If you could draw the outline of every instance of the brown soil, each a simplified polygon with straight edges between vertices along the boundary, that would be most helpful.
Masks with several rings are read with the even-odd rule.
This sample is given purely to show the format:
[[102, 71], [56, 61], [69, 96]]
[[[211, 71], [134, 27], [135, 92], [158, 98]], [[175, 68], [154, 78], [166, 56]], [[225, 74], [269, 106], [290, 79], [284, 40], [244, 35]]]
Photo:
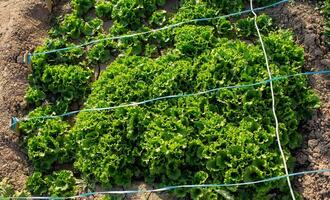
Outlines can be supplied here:
[[[42, 39], [47, 36], [46, 31], [48, 30], [49, 14], [43, 0], [0, 0], [0, 19], [2, 20], [0, 24], [0, 67], [1, 71], [0, 76], [0, 180], [6, 176], [17, 189], [22, 188], [29, 172], [29, 165], [26, 158], [18, 142], [18, 135], [9, 129], [9, 121], [12, 116], [20, 116], [24, 106], [24, 96], [27, 85], [27, 76], [31, 70], [27, 67], [16, 63], [16, 58], [20, 51], [31, 48], [41, 43]], [[329, 68], [330, 64], [330, 52], [324, 45], [325, 38], [321, 37], [323, 20], [319, 13], [315, 11], [314, 6], [299, 2], [292, 5], [287, 5], [271, 9], [270, 13], [281, 27], [290, 28], [295, 32], [297, 41], [304, 46], [306, 53], [306, 63], [305, 67], [306, 71], [319, 70]], [[330, 80], [325, 76], [310, 76], [310, 83], [315, 90], [321, 97], [322, 105], [312, 119], [305, 123], [302, 129], [304, 136], [304, 143], [302, 148], [297, 153], [297, 158], [298, 166], [295, 171], [330, 168]], [[295, 186], [303, 195], [307, 199], [330, 199], [330, 174], [309, 175], [295, 179]], [[149, 195], [137, 195], [131, 199], [146, 199]], [[67, 12], [69, 8], [63, 6], [62, 12]], [[139, 184], [139, 187], [146, 188], [145, 184]], [[158, 199], [152, 194], [150, 199]]]
[[[275, 18], [275, 21], [280, 27], [293, 29], [297, 42], [303, 46], [305, 50], [305, 71], [318, 71], [330, 68], [330, 49], [325, 47], [325, 39], [322, 35], [324, 20], [320, 14], [313, 5], [301, 2], [296, 2], [295, 4], [278, 7], [270, 11], [271, 16]], [[325, 75], [309, 76], [311, 86], [320, 97], [321, 101], [321, 106], [312, 118], [302, 125], [302, 131], [304, 139], [303, 146], [296, 154], [297, 162], [298, 166], [296, 167], [295, 171], [326, 169], [330, 169], [330, 78]], [[295, 186], [305, 199], [330, 199], [330, 173], [308, 175], [301, 177], [295, 179]]]
[[42, 0], [0, 0], [0, 17], [1, 21], [0, 26], [0, 109], [0, 179], [8, 177], [10, 181], [14, 185], [16, 189], [22, 188], [29, 172], [29, 166], [26, 157], [21, 150], [18, 143], [18, 135], [9, 129], [9, 121], [12, 116], [19, 116], [24, 107], [24, 97], [27, 84], [27, 79], [30, 69], [20, 64], [16, 64], [16, 58], [20, 51], [33, 47], [41, 42], [46, 35], [48, 16], [48, 12]]

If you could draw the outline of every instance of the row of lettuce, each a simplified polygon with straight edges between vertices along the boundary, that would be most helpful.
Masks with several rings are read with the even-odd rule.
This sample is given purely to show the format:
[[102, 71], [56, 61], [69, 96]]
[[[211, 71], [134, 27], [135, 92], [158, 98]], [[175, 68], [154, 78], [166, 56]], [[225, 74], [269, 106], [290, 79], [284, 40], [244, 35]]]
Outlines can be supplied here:
[[[170, 95], [194, 93], [228, 85], [250, 84], [265, 80], [268, 76], [262, 51], [257, 38], [252, 17], [210, 20], [187, 24], [175, 28], [129, 38], [110, 40], [102, 40], [103, 38], [148, 30], [195, 18], [212, 17], [243, 9], [247, 1], [183, 1], [177, 3], [177, 7], [169, 9], [167, 1], [135, 0], [101, 1], [84, 0], [71, 0], [73, 11], [62, 18], [50, 32], [50, 38], [36, 52], [68, 47], [78, 43], [89, 42], [96, 39], [101, 41], [87, 47], [34, 56], [26, 98], [32, 110], [28, 116], [33, 119], [19, 124], [24, 146], [34, 169], [26, 184], [26, 189], [33, 195], [69, 196], [95, 190], [95, 185], [101, 185], [105, 191], [119, 186], [128, 187], [135, 181], [143, 181], [157, 187], [182, 184], [233, 183], [262, 179], [285, 174], [276, 140], [269, 85], [263, 84], [247, 87], [221, 90], [202, 95], [167, 99], [129, 107], [91, 112], [82, 112], [77, 115], [59, 118], [43, 119], [37, 117], [59, 115], [79, 108], [90, 109], [109, 107]], [[292, 152], [302, 143], [298, 127], [302, 120], [306, 119], [318, 105], [318, 99], [308, 87], [306, 77], [300, 76], [289, 79], [277, 81], [274, 85], [277, 112], [280, 124], [280, 136], [290, 170], [295, 166]], [[277, 31], [273, 28], [271, 18], [262, 14], [257, 20], [262, 32], [274, 76], [293, 74], [301, 72], [304, 61], [304, 50], [295, 44], [291, 32], [284, 30]], [[172, 194], [177, 198], [206, 199], [284, 199], [289, 193], [285, 179], [268, 183], [239, 187], [196, 189], [178, 189]], [[93, 72], [94, 68], [109, 65], [97, 78]], [[264, 5], [273, 1], [255, 1], [259, 5]], [[105, 31], [108, 20], [112, 20], [113, 25]]]

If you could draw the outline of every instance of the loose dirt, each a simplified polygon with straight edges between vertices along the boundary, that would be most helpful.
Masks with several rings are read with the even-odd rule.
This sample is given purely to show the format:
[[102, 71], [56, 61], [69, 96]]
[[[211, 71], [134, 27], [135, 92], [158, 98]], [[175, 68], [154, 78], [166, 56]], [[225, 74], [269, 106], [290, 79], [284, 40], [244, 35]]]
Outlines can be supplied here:
[[[302, 2], [296, 2], [295, 4], [282, 6], [270, 10], [269, 14], [274, 18], [276, 23], [281, 27], [293, 30], [295, 34], [297, 42], [303, 46], [305, 50], [305, 71], [318, 71], [330, 68], [330, 52], [325, 43], [326, 38], [322, 36], [324, 20], [320, 13], [315, 9], [315, 5]], [[330, 169], [330, 77], [325, 75], [309, 76], [310, 85], [320, 97], [321, 103], [321, 107], [317, 111], [312, 118], [303, 124], [301, 130], [304, 138], [302, 148], [296, 152], [297, 166], [295, 171], [326, 169]], [[301, 177], [295, 179], [295, 186], [305, 199], [330, 199], [330, 173], [323, 173], [325, 174], [308, 175]]]
[[1, 21], [0, 26], [0, 111], [0, 180], [7, 176], [16, 189], [22, 188], [29, 172], [29, 166], [25, 155], [19, 146], [18, 135], [9, 129], [9, 121], [12, 116], [19, 116], [24, 107], [24, 97], [27, 84], [27, 79], [30, 69], [20, 64], [16, 64], [16, 58], [21, 50], [28, 49], [33, 47], [41, 42], [46, 35], [48, 16], [49, 15], [44, 2], [41, 0], [0, 0], [0, 17]]

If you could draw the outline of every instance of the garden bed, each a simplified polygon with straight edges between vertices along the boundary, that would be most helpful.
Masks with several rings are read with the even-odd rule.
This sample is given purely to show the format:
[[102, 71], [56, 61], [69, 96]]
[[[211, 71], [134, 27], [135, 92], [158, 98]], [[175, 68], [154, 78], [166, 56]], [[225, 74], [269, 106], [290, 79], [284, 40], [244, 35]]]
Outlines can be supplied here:
[[[174, 153], [171, 158], [178, 158], [174, 166], [166, 160], [166, 155], [157, 154], [153, 151], [148, 151], [148, 148], [159, 145], [147, 138], [156, 138], [157, 134], [151, 130], [158, 130], [162, 128], [159, 124], [167, 124], [162, 122], [144, 120], [145, 124], [139, 124], [133, 120], [133, 125], [139, 126], [135, 133], [144, 133], [144, 129], [148, 130], [147, 134], [144, 138], [136, 137], [131, 141], [131, 136], [122, 138], [123, 132], [113, 135], [116, 140], [120, 139], [123, 146], [128, 142], [127, 146], [134, 144], [142, 144], [141, 147], [145, 154], [143, 158], [146, 163], [131, 161], [124, 161], [128, 165], [124, 167], [138, 173], [131, 175], [133, 173], [128, 171], [123, 176], [112, 180], [108, 178], [115, 177], [119, 174], [108, 175], [104, 176], [97, 172], [99, 164], [95, 163], [90, 167], [86, 166], [86, 157], [90, 162], [95, 161], [92, 154], [85, 149], [80, 149], [74, 154], [66, 149], [59, 151], [57, 155], [70, 155], [63, 160], [68, 161], [69, 167], [59, 164], [56, 160], [49, 163], [44, 162], [41, 157], [32, 157], [31, 150], [25, 151], [26, 146], [20, 146], [18, 135], [7, 129], [9, 120], [11, 116], [22, 116], [28, 114], [25, 112], [41, 105], [46, 105], [45, 101], [54, 103], [58, 98], [69, 98], [71, 102], [64, 110], [68, 111], [80, 108], [89, 108], [111, 106], [123, 103], [137, 102], [158, 96], [171, 95], [190, 92], [191, 93], [213, 88], [219, 86], [218, 82], [213, 82], [207, 75], [209, 68], [207, 67], [199, 69], [189, 67], [200, 64], [207, 66], [205, 60], [210, 60], [211, 66], [220, 61], [215, 58], [201, 54], [207, 49], [214, 54], [219, 54], [219, 58], [228, 56], [227, 61], [232, 57], [221, 52], [230, 52], [234, 55], [239, 56], [240, 54], [249, 52], [252, 56], [244, 58], [243, 65], [244, 67], [244, 62], [250, 65], [261, 65], [259, 73], [264, 74], [260, 77], [257, 77], [253, 80], [249, 80], [248, 77], [241, 77], [235, 73], [223, 80], [223, 84], [227, 85], [232, 84], [238, 84], [240, 79], [248, 83], [257, 81], [267, 78], [263, 72], [264, 68], [263, 64], [262, 53], [257, 49], [258, 41], [253, 29], [248, 29], [252, 32], [243, 32], [249, 28], [249, 22], [241, 22], [242, 29], [241, 33], [238, 28], [237, 19], [230, 22], [223, 21], [220, 27], [222, 31], [229, 30], [227, 25], [234, 26], [236, 31], [234, 35], [228, 36], [226, 32], [219, 32], [214, 36], [210, 33], [215, 29], [219, 28], [218, 24], [205, 24], [209, 26], [191, 25], [178, 28], [174, 34], [174, 45], [176, 51], [166, 53], [169, 46], [173, 45], [164, 39], [164, 43], [152, 44], [148, 46], [141, 45], [146, 49], [142, 51], [143, 56], [150, 57], [141, 59], [133, 56], [127, 59], [118, 59], [101, 75], [92, 88], [92, 95], [89, 97], [90, 87], [85, 88], [86, 83], [84, 77], [94, 76], [88, 74], [96, 68], [99, 67], [101, 63], [106, 62], [113, 57], [117, 57], [120, 53], [139, 54], [141, 47], [134, 45], [142, 42], [143, 38], [132, 41], [128, 40], [121, 44], [120, 50], [107, 53], [96, 54], [100, 48], [106, 46], [113, 50], [117, 50], [114, 43], [101, 43], [102, 45], [96, 45], [96, 49], [90, 51], [92, 56], [86, 59], [87, 65], [96, 67], [84, 71], [84, 66], [79, 72], [80, 66], [75, 66], [63, 67], [59, 64], [63, 63], [62, 59], [68, 57], [69, 60], [64, 61], [73, 64], [77, 63], [75, 55], [80, 55], [79, 52], [72, 52], [71, 57], [67, 54], [60, 54], [47, 60], [51, 63], [58, 66], [45, 71], [42, 69], [43, 76], [39, 78], [32, 77], [35, 81], [30, 82], [30, 87], [48, 87], [42, 89], [45, 95], [40, 100], [40, 95], [35, 96], [37, 99], [30, 98], [30, 102], [26, 104], [24, 98], [27, 85], [27, 75], [31, 73], [31, 69], [16, 63], [16, 58], [20, 49], [31, 47], [40, 44], [41, 39], [46, 37], [45, 33], [48, 29], [47, 22], [50, 19], [43, 3], [39, 2], [30, 1], [18, 4], [13, 1], [0, 2], [3, 8], [10, 7], [15, 7], [15, 9], [8, 11], [9, 14], [4, 14], [3, 18], [6, 23], [1, 24], [1, 35], [0, 44], [3, 53], [0, 62], [3, 72], [0, 79], [2, 87], [0, 92], [2, 96], [0, 104], [1, 111], [1, 135], [0, 142], [3, 144], [0, 150], [2, 156], [1, 159], [0, 178], [9, 178], [10, 182], [14, 185], [16, 190], [23, 188], [27, 176], [34, 171], [41, 171], [44, 176], [52, 173], [54, 164], [57, 165], [55, 170], [64, 169], [73, 169], [69, 166], [74, 162], [70, 159], [74, 159], [76, 169], [75, 174], [79, 179], [81, 174], [89, 179], [88, 174], [92, 176], [99, 183], [103, 183], [103, 188], [107, 188], [107, 184], [120, 185], [126, 185], [125, 180], [143, 179], [143, 177], [155, 181], [155, 186], [159, 186], [159, 181], [167, 185], [174, 184], [187, 184], [191, 183], [190, 175], [183, 171], [171, 171], [172, 175], [160, 168], [161, 163], [168, 163], [170, 167], [166, 170], [187, 168], [193, 171], [199, 168], [196, 176], [202, 179], [193, 183], [207, 183], [222, 180], [228, 183], [245, 181], [249, 179], [241, 178], [231, 180], [232, 176], [221, 177], [217, 177], [212, 171], [212, 160], [205, 160], [195, 161], [190, 164], [184, 163], [179, 164], [181, 159], [187, 160], [187, 158], [181, 158], [182, 153], [180, 151], [187, 151], [182, 149], [178, 152]], [[274, 17], [275, 24], [282, 27], [293, 29], [294, 35], [294, 40], [303, 45], [305, 52], [305, 63], [303, 71], [317, 71], [328, 68], [329, 64], [329, 49], [324, 45], [326, 39], [322, 36], [323, 24], [321, 15], [315, 15], [314, 4], [298, 3], [282, 6], [269, 10], [270, 16]], [[180, 111], [172, 110], [172, 106], [192, 109], [191, 119], [196, 121], [196, 119], [211, 120], [204, 125], [213, 123], [211, 119], [203, 114], [198, 114], [198, 109], [196, 110], [193, 102], [200, 104], [207, 104], [212, 106], [208, 108], [213, 114], [218, 113], [226, 113], [222, 111], [213, 112], [213, 101], [217, 101], [217, 97], [212, 95], [204, 97], [188, 98], [185, 100], [177, 100], [164, 101], [148, 106], [146, 111], [143, 106], [134, 107], [131, 109], [119, 109], [118, 113], [108, 114], [102, 116], [104, 112], [98, 113], [82, 113], [78, 115], [78, 122], [86, 124], [83, 126], [78, 125], [74, 120], [70, 119], [68, 125], [64, 122], [55, 121], [49, 120], [48, 126], [53, 128], [58, 127], [61, 133], [68, 131], [76, 138], [72, 142], [78, 142], [79, 146], [84, 145], [85, 137], [89, 132], [84, 133], [88, 128], [88, 126], [93, 127], [93, 117], [98, 121], [108, 119], [104, 121], [113, 121], [114, 124], [109, 127], [115, 127], [122, 123], [125, 123], [125, 112], [130, 112], [129, 116], [135, 115], [137, 119], [141, 120], [139, 113], [142, 112], [144, 116], [149, 116], [152, 118], [159, 118], [159, 120], [169, 121], [173, 120], [170, 126], [181, 127], [179, 126], [194, 127], [183, 123], [181, 124], [176, 124], [178, 120], [185, 120], [178, 117], [172, 119], [172, 114], [159, 115], [158, 111], [162, 108], [166, 109], [170, 112], [178, 113]], [[311, 120], [308, 121], [299, 129], [303, 136], [303, 147], [295, 154], [297, 161], [297, 165], [294, 171], [298, 171], [314, 169], [322, 169], [329, 168], [329, 105], [329, 82], [325, 75], [320, 76], [319, 75], [309, 77], [309, 84], [315, 89], [321, 100], [321, 106]], [[295, 184], [296, 187], [306, 199], [325, 199], [329, 198], [329, 174], [310, 175], [296, 179]], [[220, 114], [218, 121], [214, 119], [218, 123], [225, 121], [232, 123], [234, 129], [232, 130], [227, 124], [222, 125], [224, 130], [235, 132], [237, 128], [242, 131], [248, 129], [248, 127], [240, 127], [234, 124], [242, 122], [239, 116], [242, 110], [246, 109], [247, 113], [241, 116], [248, 116], [251, 111], [256, 112], [253, 107], [257, 103], [253, 103], [251, 108], [247, 107], [243, 107], [237, 112], [228, 115]], [[232, 95], [237, 96], [242, 96], [242, 101], [252, 97], [256, 98], [254, 92], [246, 90], [241, 91], [234, 89], [235, 94], [227, 91], [222, 93], [220, 101], [216, 103], [234, 107], [240, 105], [240, 103], [230, 105], [229, 103]], [[70, 80], [73, 84], [69, 92], [61, 92], [60, 83], [52, 85], [56, 79], [52, 80], [53, 77], [59, 77], [64, 73], [73, 74], [71, 73], [79, 74], [76, 80]], [[178, 148], [190, 140], [198, 143], [193, 144], [199, 146], [198, 140], [206, 135], [195, 138], [189, 132], [189, 128], [184, 128], [190, 136], [180, 138], [174, 136], [181, 132], [176, 133], [171, 136], [165, 136], [173, 139], [171, 144], [178, 144]], [[34, 129], [39, 127], [32, 127], [26, 122], [23, 126], [21, 142], [26, 142], [30, 144]], [[140, 85], [132, 85], [132, 89], [129, 88], [123, 89], [133, 83], [129, 80], [135, 80], [144, 76], [142, 71], [134, 66], [137, 62], [142, 66], [148, 66], [144, 69], [149, 72], [148, 76], [141, 80]], [[278, 39], [277, 33], [265, 39], [268, 45], [271, 44], [273, 39], [283, 43], [290, 40], [288, 35], [283, 31]], [[301, 60], [299, 47], [292, 44], [288, 44], [293, 48], [295, 58], [291, 58], [290, 64], [298, 66], [300, 65]], [[254, 191], [259, 189], [252, 187], [237, 191], [231, 190], [223, 190], [217, 194], [224, 195], [231, 195], [242, 194], [247, 191]], [[142, 156], [126, 149], [121, 152], [117, 148], [109, 151], [115, 154], [132, 156], [133, 160]], [[243, 42], [235, 42], [222, 40], [217, 47], [216, 42], [209, 42], [214, 37], [241, 38]], [[263, 103], [258, 104], [260, 108], [265, 107], [269, 104], [269, 93], [268, 89], [260, 87], [259, 91], [267, 101]], [[113, 74], [118, 74], [121, 70], [126, 70], [125, 74], [120, 75], [120, 79], [112, 85], [108, 85], [107, 76], [113, 77]], [[72, 26], [70, 29], [52, 33], [55, 38], [62, 34], [66, 35], [71, 30], [69, 37], [76, 37], [76, 33], [72, 31]], [[303, 108], [294, 110], [296, 113], [304, 113], [309, 110], [301, 110], [309, 106], [313, 106], [315, 102], [311, 101], [300, 104]], [[192, 43], [185, 33], [195, 34], [200, 43]], [[98, 136], [93, 136], [94, 138], [100, 137], [100, 141], [105, 140], [110, 140], [105, 143], [111, 143], [112, 138], [105, 138], [100, 135], [103, 128], [98, 131]], [[309, 92], [302, 86], [300, 92], [294, 96], [296, 102], [300, 101], [299, 95], [303, 95], [304, 91]], [[118, 92], [117, 96], [101, 96], [104, 94], [112, 94], [111, 92], [103, 91], [107, 88]], [[267, 22], [263, 30], [265, 35], [271, 34], [273, 28], [269, 28]], [[267, 149], [267, 152], [272, 152], [279, 157], [278, 150], [275, 146]], [[209, 163], [204, 169], [203, 164], [195, 166], [194, 162]], [[275, 171], [271, 172], [278, 175], [283, 174], [283, 170]], [[186, 180], [179, 181], [178, 176], [186, 176]], [[57, 9], [59, 13], [63, 13], [65, 6]], [[82, 104], [80, 99], [88, 98], [87, 103]], [[233, 171], [235, 169], [230, 167], [223, 172]], [[166, 70], [170, 70], [167, 78], [162, 76], [166, 74]], [[229, 146], [227, 151], [235, 150], [233, 146]], [[239, 62], [232, 60], [233, 67], [239, 63]], [[180, 85], [171, 85], [174, 83], [179, 83], [185, 86], [180, 88]], [[281, 105], [277, 105], [279, 112], [281, 117]], [[32, 162], [32, 166], [28, 164], [28, 155]], [[275, 133], [269, 129], [273, 136], [269, 135], [266, 137], [274, 137]], [[276, 166], [281, 163], [281, 160], [274, 162]], [[51, 45], [46, 48], [58, 48], [55, 43], [55, 47]], [[64, 113], [61, 107], [57, 114]], [[34, 72], [35, 74], [38, 60], [34, 66]], [[260, 178], [271, 176], [269, 175], [260, 175]], [[89, 34], [88, 30], [85, 29], [83, 34]], [[252, 58], [260, 58], [260, 63]], [[167, 82], [168, 88], [161, 86]], [[293, 95], [288, 88], [288, 96]], [[108, 126], [107, 123], [103, 123], [104, 129]], [[277, 99], [285, 98], [285, 94], [283, 97], [276, 96]], [[271, 58], [271, 61], [278, 62], [275, 58]], [[279, 186], [284, 192], [286, 187]], [[137, 23], [133, 17], [131, 23]], [[268, 56], [272, 57], [276, 52], [273, 52]], [[300, 87], [292, 80], [296, 88]], [[208, 81], [209, 85], [205, 85], [203, 81]], [[100, 157], [105, 160], [106, 151], [105, 154]], [[179, 195], [196, 195], [182, 193]], [[192, 17], [195, 18], [206, 16], [204, 15]], [[278, 73], [282, 76], [284, 72], [279, 71]], [[155, 44], [159, 49], [155, 52]], [[108, 104], [109, 100], [116, 104]], [[228, 138], [227, 142], [236, 138], [234, 138]], [[181, 16], [174, 20], [180, 21]], [[205, 73], [195, 73], [200, 70]], [[187, 91], [186, 86], [192, 86]], [[206, 182], [198, 182], [202, 180], [209, 180]], [[157, 16], [162, 17], [161, 11]], [[181, 58], [177, 54], [185, 55]], [[208, 173], [209, 178], [204, 179]], [[72, 132], [69, 128], [73, 125]], [[161, 176], [161, 181], [156, 179]], [[174, 11], [178, 8], [170, 8]], [[233, 73], [230, 69], [227, 73]], [[194, 82], [194, 80], [200, 80], [200, 82]], [[102, 98], [104, 98], [108, 101], [102, 101]], [[251, 123], [247, 119], [246, 124]], [[282, 138], [285, 146], [285, 138]], [[216, 143], [222, 143], [218, 139]], [[218, 152], [216, 155], [224, 155]], [[99, 23], [95, 21], [94, 26]], [[285, 37], [286, 41], [280, 39]], [[238, 165], [242, 166], [245, 164], [241, 163]], [[209, 74], [216, 74], [214, 71]], [[97, 76], [91, 79], [96, 80]], [[53, 153], [49, 156], [56, 156]], [[278, 183], [285, 186], [285, 183]], [[290, 19], [295, 19], [292, 23]], [[302, 79], [300, 81], [304, 82], [306, 80]], [[130, 96], [124, 96], [129, 94], [133, 94]], [[192, 191], [192, 193], [197, 192], [201, 191]], [[203, 14], [209, 14], [205, 11]], [[164, 57], [157, 59], [155, 57]], [[64, 76], [61, 79], [65, 81]], [[215, 128], [211, 126], [210, 130]], [[150, 169], [145, 172], [144, 169]], [[286, 52], [290, 53], [291, 49]], [[39, 64], [44, 61], [40, 60]], [[41, 110], [42, 114], [45, 109]], [[158, 36], [155, 34], [156, 40]], [[158, 76], [164, 72], [165, 74]], [[63, 87], [69, 86], [65, 84]], [[198, 131], [200, 135], [203, 133]], [[262, 134], [259, 131], [258, 135]], [[151, 171], [158, 168], [156, 171]], [[78, 64], [83, 66], [85, 64]], [[189, 81], [183, 83], [182, 81]], [[80, 86], [75, 88], [78, 84]], [[288, 84], [286, 87], [290, 88]], [[294, 146], [288, 148], [295, 148]], [[169, 82], [165, 81], [173, 80]]]

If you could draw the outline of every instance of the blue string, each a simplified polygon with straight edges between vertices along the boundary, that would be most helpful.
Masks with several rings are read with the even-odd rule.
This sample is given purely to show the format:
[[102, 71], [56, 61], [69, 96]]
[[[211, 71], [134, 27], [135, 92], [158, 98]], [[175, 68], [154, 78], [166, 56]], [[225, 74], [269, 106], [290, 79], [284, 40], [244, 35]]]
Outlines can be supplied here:
[[245, 182], [238, 183], [224, 184], [203, 184], [191, 185], [187, 185], [169, 186], [157, 189], [145, 190], [140, 190], [120, 191], [115, 191], [95, 192], [87, 193], [79, 195], [80, 196], [87, 196], [99, 194], [121, 194], [138, 193], [155, 192], [159, 192], [172, 190], [182, 188], [197, 188], [218, 187], [227, 187], [240, 186], [256, 184], [273, 181], [278, 180], [289, 177], [304, 175], [314, 173], [321, 173], [330, 172], [330, 169], [324, 169], [320, 170], [316, 170], [293, 173], [286, 175], [279, 176], [268, 178], [262, 180]]
[[223, 184], [205, 184], [189, 185], [185, 185], [169, 186], [161, 188], [156, 189], [144, 190], [134, 190], [114, 191], [92, 192], [81, 194], [76, 196], [66, 197], [5, 197], [8, 199], [54, 199], [52, 200], [59, 199], [57, 200], [64, 199], [73, 199], [86, 197], [94, 195], [107, 194], [127, 194], [148, 193], [161, 192], [173, 190], [183, 188], [187, 189], [187, 188], [191, 189], [192, 188], [199, 188], [220, 187], [227, 187], [240, 186], [257, 184], [274, 181], [289, 177], [299, 176], [304, 175], [318, 173], [323, 173], [330, 172], [330, 169], [322, 169], [320, 170], [313, 170], [294, 173], [291, 173], [287, 175], [283, 175], [264, 179], [255, 181], [243, 182], [239, 183]]
[[188, 97], [201, 95], [213, 92], [216, 92], [224, 89], [228, 89], [243, 88], [256, 86], [269, 83], [269, 82], [281, 80], [290, 78], [298, 76], [309, 75], [325, 74], [329, 74], [330, 70], [323, 70], [325, 71], [307, 72], [290, 75], [275, 77], [274, 78], [255, 83], [229, 86], [221, 87], [208, 90], [195, 93], [187, 94], [181, 94], [165, 96], [155, 98], [135, 103], [124, 104], [122, 105], [109, 107], [99, 108], [94, 108], [79, 110], [68, 112], [60, 115], [48, 116], [50, 115], [45, 116], [26, 118], [20, 120], [16, 118], [15, 117], [16, 120], [11, 125], [11, 127], [15, 127], [17, 123], [21, 121], [25, 121], [39, 119], [50, 119], [64, 117], [76, 114], [80, 112], [89, 112], [98, 111], [111, 110], [113, 109], [127, 107], [141, 105], [161, 100], [177, 98], [184, 97]]
[[[113, 40], [117, 39], [128, 38], [147, 34], [172, 28], [180, 26], [184, 24], [195, 22], [207, 21], [215, 19], [226, 18], [230, 17], [245, 14], [253, 11], [250, 9], [242, 11], [238, 12], [216, 17], [206, 18], [194, 19], [182, 22], [156, 29], [153, 29], [148, 31], [137, 33], [126, 35], [117, 36], [111, 37], [95, 40], [93, 40], [89, 42], [78, 45], [73, 46], [64, 48], [56, 49], [48, 51], [36, 53], [34, 53], [31, 55], [28, 57], [32, 56], [43, 55], [57, 52], [70, 50], [76, 48], [80, 48], [89, 45], [97, 43], [108, 40]], [[263, 7], [255, 8], [254, 11], [258, 11], [277, 6], [278, 5], [288, 2], [288, 0], [282, 0], [280, 1]]]

